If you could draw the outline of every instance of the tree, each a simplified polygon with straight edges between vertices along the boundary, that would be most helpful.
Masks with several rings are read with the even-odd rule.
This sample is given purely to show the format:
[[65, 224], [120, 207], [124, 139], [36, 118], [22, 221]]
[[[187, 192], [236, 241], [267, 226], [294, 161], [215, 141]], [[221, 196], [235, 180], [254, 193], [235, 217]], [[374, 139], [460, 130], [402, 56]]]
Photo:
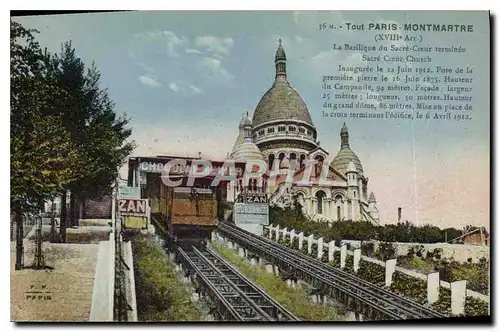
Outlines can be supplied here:
[[11, 36], [10, 40], [11, 58], [11, 156], [11, 189], [10, 202], [14, 213], [16, 225], [16, 269], [22, 268], [23, 213], [39, 211], [45, 199], [53, 197], [57, 192], [71, 181], [71, 175], [66, 165], [67, 158], [71, 158], [69, 135], [62, 123], [60, 115], [45, 115], [45, 111], [49, 106], [51, 101], [62, 97], [64, 93], [51, 78], [45, 65], [47, 54], [41, 51], [40, 47], [33, 34], [38, 31], [25, 29], [21, 24], [11, 21]]
[[52, 110], [61, 116], [66, 130], [70, 133], [71, 149], [78, 157], [77, 162], [72, 168], [74, 170], [73, 181], [66, 186], [62, 192], [61, 231], [61, 239], [65, 242], [66, 216], [66, 192], [70, 192], [70, 225], [76, 225], [76, 202], [89, 197], [103, 196], [111, 193], [111, 189], [118, 175], [118, 169], [123, 163], [126, 156], [130, 154], [135, 146], [135, 142], [127, 142], [132, 130], [127, 127], [129, 120], [125, 115], [117, 116], [114, 110], [114, 104], [110, 99], [106, 91], [99, 86], [100, 74], [94, 63], [88, 69], [77, 55], [70, 41], [62, 45], [60, 54], [52, 56], [49, 63], [60, 88], [67, 92], [64, 98], [58, 101], [58, 106]]

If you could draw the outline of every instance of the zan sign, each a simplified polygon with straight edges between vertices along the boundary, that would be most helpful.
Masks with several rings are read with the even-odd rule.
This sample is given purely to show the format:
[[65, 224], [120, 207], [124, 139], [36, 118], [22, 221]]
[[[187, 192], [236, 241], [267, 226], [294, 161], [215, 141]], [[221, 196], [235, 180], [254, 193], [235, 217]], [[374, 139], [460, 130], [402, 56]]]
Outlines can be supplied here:
[[246, 193], [242, 193], [237, 200], [238, 203], [262, 203], [267, 204], [269, 201], [267, 195], [264, 193], [252, 193], [248, 192]]
[[121, 215], [142, 216], [147, 216], [147, 200], [145, 199], [120, 199], [118, 202], [118, 211], [119, 211]]

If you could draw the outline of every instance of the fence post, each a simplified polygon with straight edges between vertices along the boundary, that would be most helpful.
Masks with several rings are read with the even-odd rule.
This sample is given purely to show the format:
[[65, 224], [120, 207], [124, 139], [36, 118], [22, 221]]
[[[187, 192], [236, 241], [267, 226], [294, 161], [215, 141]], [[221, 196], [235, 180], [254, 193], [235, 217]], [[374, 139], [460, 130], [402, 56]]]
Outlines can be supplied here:
[[280, 236], [280, 228], [278, 224], [276, 227], [276, 236], [275, 240], [278, 241]]
[[392, 283], [392, 278], [395, 271], [396, 264], [397, 260], [395, 259], [391, 259], [386, 261], [385, 262], [386, 271], [385, 276], [385, 285], [388, 287], [390, 287]]
[[450, 282], [451, 296], [451, 311], [452, 315], [459, 315], [464, 313], [464, 310], [466, 298], [466, 286], [467, 280], [462, 280], [460, 281]]
[[308, 236], [308, 253], [309, 255], [312, 251], [312, 246], [313, 236], [312, 234]]
[[293, 240], [296, 234], [295, 235], [295, 231], [293, 228], [290, 232], [290, 244], [294, 243], [293, 242]]
[[269, 239], [273, 239], [272, 238], [273, 225], [271, 225], [268, 227], [269, 231], [268, 235]]
[[344, 268], [345, 267], [347, 252], [347, 247], [345, 243], [341, 245], [340, 250], [341, 255], [340, 260], [340, 268]]
[[283, 239], [285, 242], [286, 238], [287, 232], [287, 227], [285, 227], [282, 232], [283, 232]]
[[320, 237], [317, 241], [317, 258], [320, 259], [322, 258], [323, 254], [323, 237]]
[[354, 250], [353, 261], [353, 268], [354, 272], [357, 272], [359, 269], [360, 262], [361, 256], [361, 248], [360, 250], [359, 248]]
[[335, 245], [335, 241], [333, 240], [328, 243], [328, 261], [332, 261], [334, 259]]
[[299, 232], [299, 250], [301, 250], [303, 248], [304, 234], [302, 231], [300, 234]]
[[439, 296], [439, 291], [440, 283], [439, 272], [435, 272], [433, 273], [429, 273], [427, 276], [427, 299], [429, 304], [435, 303], [438, 300]]

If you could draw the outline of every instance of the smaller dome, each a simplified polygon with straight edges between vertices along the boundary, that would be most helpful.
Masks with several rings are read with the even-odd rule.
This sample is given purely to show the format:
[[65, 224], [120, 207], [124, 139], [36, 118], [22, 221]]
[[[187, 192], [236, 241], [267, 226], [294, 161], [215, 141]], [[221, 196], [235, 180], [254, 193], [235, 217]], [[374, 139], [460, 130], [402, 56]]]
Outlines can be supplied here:
[[378, 202], [376, 200], [376, 198], [373, 192], [372, 191], [369, 197], [368, 202], [369, 203], [374, 203]]
[[357, 173], [357, 170], [352, 160], [350, 160], [348, 166], [346, 170], [346, 173]]
[[245, 138], [243, 142], [235, 147], [231, 155], [232, 159], [238, 162], [245, 162], [249, 160], [265, 160], [264, 156], [260, 150], [254, 142], [249, 138]]
[[346, 173], [349, 164], [351, 161], [354, 165], [356, 170], [359, 174], [363, 174], [363, 168], [361, 163], [357, 155], [348, 147], [343, 147], [338, 153], [334, 159], [332, 163], [332, 167], [338, 171], [344, 174]]
[[341, 148], [340, 150], [334, 159], [332, 165], [333, 168], [342, 173], [345, 174], [351, 162], [354, 164], [356, 170], [359, 174], [363, 174], [363, 168], [361, 163], [358, 157], [350, 147], [349, 142], [349, 136], [348, 129], [345, 122], [340, 132], [341, 140]]

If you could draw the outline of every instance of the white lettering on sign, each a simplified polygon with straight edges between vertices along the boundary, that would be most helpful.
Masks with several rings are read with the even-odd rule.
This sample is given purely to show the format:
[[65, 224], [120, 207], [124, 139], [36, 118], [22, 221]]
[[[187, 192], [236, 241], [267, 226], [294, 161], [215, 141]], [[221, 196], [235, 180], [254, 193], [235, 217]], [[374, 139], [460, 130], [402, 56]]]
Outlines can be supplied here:
[[147, 200], [127, 199], [120, 199], [118, 202], [118, 210], [121, 214], [126, 215], [132, 214], [135, 215], [145, 215], [147, 212]]
[[[221, 171], [222, 166], [211, 166], [210, 165], [211, 169], [206, 165], [197, 164], [193, 165], [189, 164], [180, 164], [176, 163], [165, 168], [166, 164], [162, 163], [146, 162], [141, 162], [139, 169], [143, 172], [164, 173], [168, 175], [173, 174], [177, 175], [182, 174], [188, 175], [197, 173], [204, 172], [208, 169], [211, 171], [206, 175], [215, 176]], [[227, 168], [222, 170], [225, 175], [234, 175], [235, 170], [238, 177], [242, 176], [243, 172], [242, 168], [238, 167], [225, 167]]]

